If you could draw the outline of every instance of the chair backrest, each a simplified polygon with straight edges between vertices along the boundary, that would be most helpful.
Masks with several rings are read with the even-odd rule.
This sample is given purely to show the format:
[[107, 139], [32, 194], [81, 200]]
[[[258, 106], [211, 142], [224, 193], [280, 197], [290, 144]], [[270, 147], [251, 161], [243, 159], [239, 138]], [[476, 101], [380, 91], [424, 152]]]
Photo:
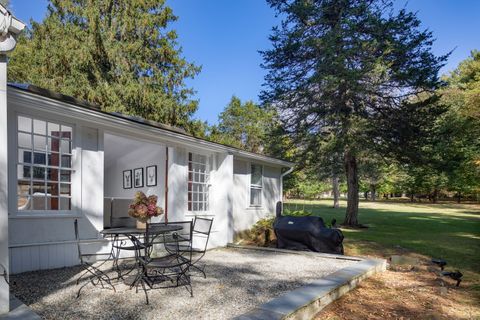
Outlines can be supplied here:
[[195, 217], [194, 223], [193, 226], [193, 234], [198, 235], [196, 238], [195, 242], [197, 249], [201, 249], [202, 251], [206, 251], [211, 230], [213, 223], [213, 218], [211, 219], [200, 217]]
[[132, 217], [128, 215], [129, 206], [133, 199], [117, 198], [111, 198], [111, 203], [110, 227], [114, 228], [121, 227], [136, 227], [136, 220]]
[[[191, 248], [192, 241], [192, 237], [193, 227], [192, 221], [180, 221], [178, 222], [170, 222], [167, 224], [163, 223], [148, 223], [146, 233], [146, 243], [150, 245], [151, 249], [156, 244], [165, 244], [165, 248], [171, 253], [179, 253], [180, 245], [185, 246]], [[181, 229], [176, 231], [170, 232], [163, 232], [165, 226], [173, 225], [181, 227]], [[191, 258], [191, 249], [190, 250], [190, 260]]]
[[74, 226], [75, 238], [77, 246], [78, 252], [78, 257], [81, 263], [83, 263], [82, 251], [81, 250], [80, 241], [78, 225], [78, 221], [76, 218], [74, 221]]
[[151, 251], [149, 247], [145, 247], [144, 243], [141, 242], [136, 236], [132, 235], [128, 235], [128, 237], [132, 243], [135, 249], [135, 258], [137, 259], [142, 256], [144, 255], [145, 251], [147, 251], [146, 254], [146, 256], [150, 256]]

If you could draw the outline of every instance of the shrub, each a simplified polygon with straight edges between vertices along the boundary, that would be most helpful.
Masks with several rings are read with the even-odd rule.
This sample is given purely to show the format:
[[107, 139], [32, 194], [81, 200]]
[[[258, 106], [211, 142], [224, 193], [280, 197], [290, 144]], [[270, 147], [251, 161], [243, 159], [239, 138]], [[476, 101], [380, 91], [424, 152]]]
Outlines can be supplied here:
[[300, 217], [301, 216], [311, 216], [312, 214], [313, 213], [303, 210], [296, 210], [284, 209], [284, 211], [283, 215], [288, 216]]
[[265, 218], [261, 219], [251, 228], [250, 233], [250, 238], [255, 244], [265, 246], [269, 246], [273, 244], [276, 240], [275, 235], [273, 229], [273, 223], [275, 219], [274, 217]]

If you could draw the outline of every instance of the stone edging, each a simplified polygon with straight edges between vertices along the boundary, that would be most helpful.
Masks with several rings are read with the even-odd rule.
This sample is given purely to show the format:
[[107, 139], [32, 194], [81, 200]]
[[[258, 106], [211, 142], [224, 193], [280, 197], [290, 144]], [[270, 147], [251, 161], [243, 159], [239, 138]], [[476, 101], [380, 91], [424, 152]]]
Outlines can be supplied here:
[[385, 271], [387, 264], [385, 259], [367, 259], [310, 252], [292, 251], [280, 249], [247, 246], [227, 245], [230, 247], [242, 249], [259, 250], [314, 256], [325, 258], [341, 259], [359, 261], [352, 266], [346, 267], [313, 282], [307, 285], [285, 293], [274, 299], [244, 314], [234, 318], [236, 320], [251, 320], [310, 319], [330, 303], [356, 287], [360, 281], [374, 274]]

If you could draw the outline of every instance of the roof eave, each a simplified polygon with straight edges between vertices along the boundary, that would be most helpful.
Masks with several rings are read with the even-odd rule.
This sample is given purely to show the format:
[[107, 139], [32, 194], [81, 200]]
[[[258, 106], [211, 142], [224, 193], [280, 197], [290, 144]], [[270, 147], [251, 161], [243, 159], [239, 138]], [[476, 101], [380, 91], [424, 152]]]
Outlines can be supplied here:
[[86, 102], [76, 103], [77, 99], [70, 97], [44, 89], [36, 87], [34, 87], [40, 90], [31, 91], [27, 86], [9, 85], [7, 89], [12, 89], [21, 94], [39, 96], [43, 99], [49, 99], [61, 104], [62, 105], [67, 105], [90, 111], [102, 116], [105, 120], [109, 121], [113, 118], [135, 123], [146, 127], [153, 128], [162, 133], [167, 133], [184, 141], [194, 144], [200, 144], [219, 151], [227, 152], [230, 154], [266, 162], [290, 168], [294, 166], [294, 163], [260, 154], [250, 152], [226, 145], [195, 137], [186, 133], [181, 132], [164, 125], [161, 126], [155, 122], [128, 116], [117, 113], [111, 113], [103, 111], [97, 106], [89, 104]]

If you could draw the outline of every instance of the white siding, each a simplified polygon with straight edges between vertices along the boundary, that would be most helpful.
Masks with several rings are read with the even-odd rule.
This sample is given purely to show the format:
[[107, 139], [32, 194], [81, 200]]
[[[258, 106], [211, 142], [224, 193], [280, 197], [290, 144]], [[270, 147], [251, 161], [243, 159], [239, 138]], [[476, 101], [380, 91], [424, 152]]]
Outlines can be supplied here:
[[[16, 127], [16, 115], [20, 113], [70, 124], [74, 127], [73, 171], [72, 178], [72, 210], [69, 214], [61, 213], [48, 213], [38, 212], [27, 214], [17, 212], [16, 193], [16, 179], [11, 179], [9, 183], [9, 189], [12, 195], [9, 200], [9, 255], [12, 262], [10, 266], [10, 274], [40, 269], [63, 267], [78, 264], [77, 251], [76, 246], [72, 244], [74, 237], [74, 220], [78, 218], [81, 238], [86, 239], [99, 238], [99, 230], [103, 229], [103, 177], [104, 173], [103, 152], [103, 132], [100, 128], [96, 128], [79, 119], [53, 113], [44, 112], [39, 108], [24, 106], [13, 101], [9, 103], [9, 144], [15, 147]], [[10, 158], [12, 177], [16, 177], [16, 152], [10, 152]]]
[[[272, 166], [263, 161], [263, 175], [262, 208], [250, 208], [248, 203], [250, 178], [249, 173], [250, 160], [239, 158], [226, 152], [215, 152], [196, 145], [186, 146], [184, 142], [175, 142], [164, 140], [162, 135], [150, 137], [140, 126], [139, 129], [120, 126], [107, 122], [96, 122], [95, 114], [78, 115], [73, 111], [51, 109], [46, 100], [44, 105], [36, 100], [31, 101], [24, 97], [14, 95], [8, 109], [9, 123], [9, 145], [15, 145], [16, 130], [10, 124], [15, 122], [15, 115], [19, 112], [35, 116], [69, 123], [74, 126], [74, 172], [72, 178], [72, 212], [68, 214], [49, 215], [40, 213], [22, 217], [17, 211], [15, 179], [11, 179], [9, 186], [9, 230], [11, 273], [15, 273], [33, 270], [68, 266], [78, 264], [77, 251], [74, 241], [73, 220], [79, 219], [80, 234], [82, 239], [97, 239], [104, 244], [99, 233], [103, 228], [104, 214], [104, 196], [128, 196], [129, 192], [133, 195], [136, 189], [123, 190], [121, 178], [123, 170], [157, 164], [157, 187], [141, 189], [149, 193], [156, 193], [159, 197], [159, 205], [164, 206], [164, 180], [165, 146], [168, 146], [169, 159], [168, 164], [168, 209], [170, 221], [193, 219], [196, 214], [214, 218], [209, 247], [222, 246], [233, 240], [234, 233], [250, 228], [258, 219], [274, 213], [276, 202], [280, 200], [281, 168]], [[187, 212], [187, 160], [188, 152], [197, 152], [209, 156], [210, 166], [210, 210], [206, 212]], [[156, 148], [132, 154], [125, 150], [125, 157], [119, 157], [117, 162], [105, 166], [104, 141], [105, 132], [112, 135], [127, 136], [139, 141], [140, 149], [142, 142], [151, 141]], [[14, 177], [16, 173], [16, 152], [10, 152], [9, 165]]]
[[235, 195], [233, 199], [233, 231], [237, 233], [248, 229], [260, 219], [275, 214], [276, 203], [281, 199], [280, 191], [281, 179], [281, 167], [274, 167], [263, 164], [263, 177], [262, 200], [262, 206], [259, 208], [249, 206], [250, 178], [250, 161], [241, 159], [235, 159], [233, 167], [234, 179], [233, 194]]

